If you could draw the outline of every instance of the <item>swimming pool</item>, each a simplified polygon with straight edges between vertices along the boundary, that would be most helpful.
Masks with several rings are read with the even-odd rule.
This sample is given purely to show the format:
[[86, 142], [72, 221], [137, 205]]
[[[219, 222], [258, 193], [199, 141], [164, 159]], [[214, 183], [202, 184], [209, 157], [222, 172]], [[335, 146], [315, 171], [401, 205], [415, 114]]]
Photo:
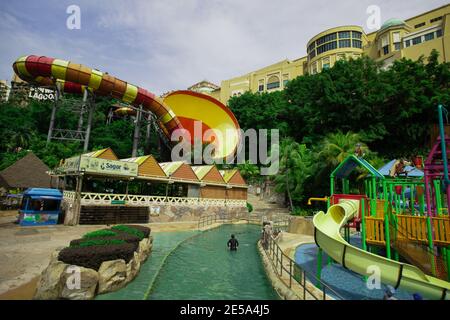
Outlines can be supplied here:
[[[321, 280], [325, 283], [346, 300], [382, 300], [386, 286], [382, 284], [379, 289], [368, 289], [367, 285], [362, 276], [350, 270], [346, 269], [341, 265], [337, 263], [328, 264], [328, 255], [323, 251]], [[312, 274], [316, 274], [317, 266], [317, 258], [318, 248], [314, 243], [301, 245], [296, 249], [295, 260], [301, 267]], [[395, 297], [400, 300], [411, 300], [413, 294], [402, 289], [396, 291]], [[351, 236], [350, 243], [354, 246], [361, 247], [361, 236]]]
[[[261, 227], [247, 224], [223, 225], [217, 228], [202, 232], [194, 231], [170, 232], [154, 233], [153, 250], [149, 258], [141, 267], [139, 275], [125, 287], [115, 292], [96, 296], [98, 300], [121, 299], [180, 300], [184, 299], [201, 300], [227, 300], [231, 299], [246, 300], [254, 299], [259, 300], [266, 300], [279, 299], [279, 297], [269, 282], [256, 246], [258, 240], [260, 236]], [[226, 244], [231, 234], [235, 234], [239, 242], [239, 249], [235, 252], [231, 252], [227, 249]]]
[[[221, 300], [236, 299], [243, 300], [256, 299], [260, 300], [280, 299], [272, 287], [267, 277], [260, 257], [257, 251], [256, 244], [260, 236], [261, 229], [259, 226], [244, 224], [240, 225], [223, 225], [218, 228], [203, 232], [199, 235], [185, 240], [167, 259], [165, 264], [160, 271], [147, 299], [159, 299], [163, 300], [176, 299], [189, 299], [200, 300], [217, 299]], [[231, 252], [227, 249], [226, 244], [231, 234], [235, 234], [239, 242], [239, 249], [235, 252]]]

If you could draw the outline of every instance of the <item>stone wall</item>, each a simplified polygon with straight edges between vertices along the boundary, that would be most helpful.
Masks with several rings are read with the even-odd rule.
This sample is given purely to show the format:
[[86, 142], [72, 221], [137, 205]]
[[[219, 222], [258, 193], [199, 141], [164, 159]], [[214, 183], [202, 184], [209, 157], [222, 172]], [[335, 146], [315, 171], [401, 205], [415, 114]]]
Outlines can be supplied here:
[[149, 222], [168, 222], [191, 221], [197, 221], [200, 217], [200, 216], [212, 214], [219, 214], [220, 218], [225, 218], [229, 215], [233, 217], [247, 213], [248, 211], [246, 207], [235, 207], [213, 206], [191, 205], [192, 206], [183, 205], [161, 204], [150, 206], [149, 211]]
[[[216, 206], [206, 205], [160, 204], [156, 204], [149, 206], [149, 223], [158, 222], [169, 222], [192, 221], [198, 221], [200, 216], [212, 214], [218, 214], [222, 217], [229, 215], [232, 217], [248, 213], [247, 207]], [[65, 214], [64, 225], [76, 225], [79, 221], [75, 203], [63, 199], [62, 206], [62, 210]]]

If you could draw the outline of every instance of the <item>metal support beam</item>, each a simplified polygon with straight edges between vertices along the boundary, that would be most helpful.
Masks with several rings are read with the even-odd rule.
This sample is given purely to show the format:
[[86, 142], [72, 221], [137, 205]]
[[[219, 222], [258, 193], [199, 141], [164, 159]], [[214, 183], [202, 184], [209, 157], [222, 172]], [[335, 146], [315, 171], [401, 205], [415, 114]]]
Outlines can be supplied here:
[[132, 150], [132, 157], [136, 157], [137, 155], [137, 151], [139, 143], [140, 135], [140, 125], [141, 119], [142, 107], [141, 105], [137, 111], [137, 112], [134, 125], [133, 145]]
[[50, 142], [52, 138], [55, 123], [56, 113], [57, 109], [60, 95], [60, 91], [58, 83], [57, 83], [55, 88], [54, 102], [52, 110], [49, 128], [48, 132], [46, 145], [48, 145]]
[[[95, 110], [95, 104], [93, 100], [93, 97], [87, 97], [87, 104], [89, 109], [88, 122], [86, 131], [86, 135], [84, 141], [84, 146], [83, 148], [84, 152], [87, 152], [89, 144], [92, 124], [93, 115]], [[84, 92], [88, 92], [87, 90]]]

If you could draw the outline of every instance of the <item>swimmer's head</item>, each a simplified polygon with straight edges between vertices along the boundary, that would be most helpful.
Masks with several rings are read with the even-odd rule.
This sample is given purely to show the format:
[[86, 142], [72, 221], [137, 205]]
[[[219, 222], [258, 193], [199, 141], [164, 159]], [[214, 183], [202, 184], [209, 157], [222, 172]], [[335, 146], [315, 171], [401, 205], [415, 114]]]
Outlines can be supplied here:
[[231, 238], [235, 238], [234, 233], [233, 235], [232, 233]]

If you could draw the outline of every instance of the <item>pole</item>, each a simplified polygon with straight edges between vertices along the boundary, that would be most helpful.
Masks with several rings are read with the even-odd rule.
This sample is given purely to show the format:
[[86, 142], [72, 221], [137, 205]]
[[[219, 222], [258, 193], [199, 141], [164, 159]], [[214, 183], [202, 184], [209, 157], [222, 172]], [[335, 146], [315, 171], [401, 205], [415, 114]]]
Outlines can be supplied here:
[[330, 178], [330, 196], [333, 196], [334, 192], [334, 178], [332, 175]]
[[361, 200], [361, 231], [362, 245], [362, 249], [365, 251], [367, 251], [366, 238], [366, 229], [365, 210], [365, 200], [363, 197]]
[[[89, 110], [88, 118], [88, 122], [86, 132], [83, 149], [85, 153], [86, 152], [87, 152], [89, 145], [90, 136], [92, 124], [94, 109], [95, 111], [95, 102], [89, 96], [88, 99], [89, 99], [87, 103]], [[85, 93], [86, 92], [89, 90], [85, 89]], [[86, 94], [89, 95], [89, 92]]]
[[317, 284], [316, 285], [317, 288], [321, 289], [320, 279], [321, 279], [322, 261], [322, 257], [323, 253], [322, 252], [322, 248], [319, 247], [318, 249], [317, 258], [317, 265], [316, 276], [318, 280]]
[[48, 146], [49, 142], [50, 143], [54, 127], [56, 115], [56, 112], [59, 100], [60, 94], [59, 84], [57, 82], [55, 90], [55, 95], [54, 102], [51, 115], [50, 123], [48, 132], [46, 145]]
[[83, 125], [83, 117], [85, 110], [85, 109], [87, 106], [88, 90], [86, 89], [84, 89], [82, 103], [82, 108], [81, 106], [80, 114], [79, 118], [77, 131], [79, 132], [82, 131]]
[[151, 128], [151, 114], [148, 114], [147, 119], [146, 133], [145, 140], [145, 145], [144, 150], [145, 148], [145, 154], [149, 154], [151, 150], [150, 151], [150, 146]]
[[132, 157], [136, 157], [137, 155], [137, 150], [139, 142], [140, 134], [140, 121], [142, 109], [142, 106], [140, 106], [138, 111], [137, 112], [135, 122], [134, 133], [133, 138]]
[[390, 240], [389, 220], [389, 217], [387, 211], [385, 213], [385, 236], [386, 250], [386, 254], [388, 259], [391, 259], [391, 255]]

